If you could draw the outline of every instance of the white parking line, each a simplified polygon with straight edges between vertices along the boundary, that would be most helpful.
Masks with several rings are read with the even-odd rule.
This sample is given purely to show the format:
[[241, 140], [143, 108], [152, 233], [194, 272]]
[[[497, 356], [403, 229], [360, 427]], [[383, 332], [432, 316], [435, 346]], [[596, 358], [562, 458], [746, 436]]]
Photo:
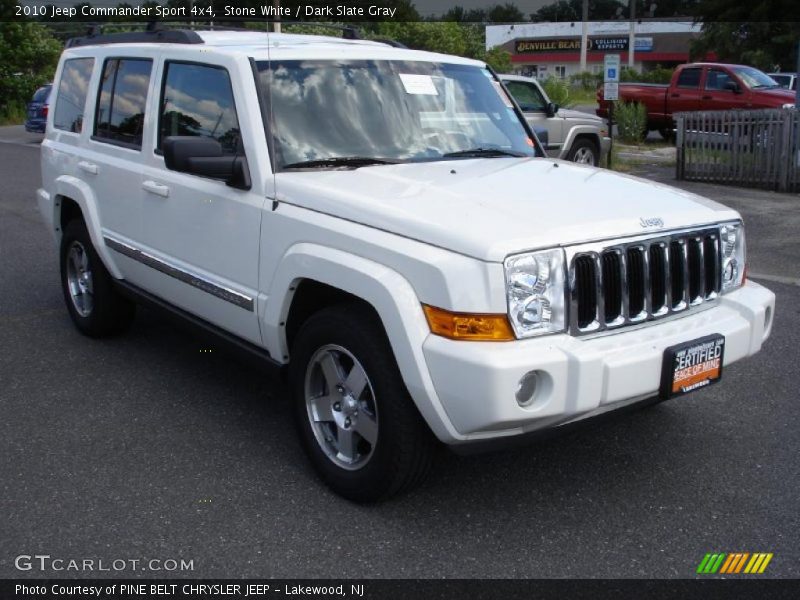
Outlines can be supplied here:
[[780, 283], [788, 284], [798, 286], [800, 286], [800, 278], [796, 278], [777, 275], [765, 274], [753, 272], [748, 271], [747, 275], [749, 278], [758, 279]]
[[34, 142], [19, 140], [6, 140], [0, 139], [0, 143], [9, 145], [13, 145], [31, 147], [37, 148], [41, 146], [41, 142]]

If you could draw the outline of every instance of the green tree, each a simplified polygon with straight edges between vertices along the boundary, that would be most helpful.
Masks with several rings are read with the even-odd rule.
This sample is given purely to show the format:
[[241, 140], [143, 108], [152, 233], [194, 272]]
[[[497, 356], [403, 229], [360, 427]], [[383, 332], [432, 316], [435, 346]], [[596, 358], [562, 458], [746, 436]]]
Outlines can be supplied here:
[[[0, 62], [0, 120], [19, 119], [24, 113], [24, 107], [38, 86], [51, 80], [62, 48], [60, 43], [51, 35], [48, 29], [38, 23], [21, 19], [17, 17], [13, 20], [0, 20], [0, 54], [3, 58]], [[4, 15], [13, 14], [17, 3], [6, 0], [0, 0], [0, 14]]]
[[511, 54], [507, 51], [499, 47], [494, 47], [485, 53], [484, 61], [488, 64], [498, 73], [510, 73], [512, 64], [511, 61]]
[[[582, 19], [582, 0], [559, 0], [545, 6], [530, 15], [532, 21], [578, 21]], [[590, 20], [613, 19], [627, 14], [628, 1], [621, 2], [617, 0], [590, 0], [589, 7], [589, 16]]]
[[702, 23], [702, 35], [691, 44], [691, 58], [702, 58], [708, 52], [715, 52], [721, 61], [749, 64], [767, 70], [778, 68], [794, 70], [797, 56], [797, 45], [800, 40], [800, 22], [796, 0], [763, 0], [757, 3], [748, 4], [736, 3], [731, 0], [706, 0], [696, 6], [695, 18]]
[[441, 16], [441, 20], [464, 23], [469, 22], [479, 22], [510, 23], [521, 22], [526, 20], [524, 15], [517, 6], [511, 3], [497, 4], [486, 8], [465, 10], [462, 6], [454, 6]]
[[464, 56], [468, 47], [467, 39], [463, 27], [456, 22], [434, 22], [422, 21], [412, 22], [382, 21], [377, 24], [377, 29], [375, 37], [392, 39], [400, 42], [411, 48]]

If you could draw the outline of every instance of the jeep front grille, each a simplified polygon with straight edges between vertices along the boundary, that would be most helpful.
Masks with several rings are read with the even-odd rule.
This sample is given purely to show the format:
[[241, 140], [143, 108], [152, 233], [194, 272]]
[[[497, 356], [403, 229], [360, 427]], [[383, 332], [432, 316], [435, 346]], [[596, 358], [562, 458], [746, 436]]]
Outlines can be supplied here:
[[720, 277], [719, 232], [717, 228], [706, 228], [698, 231], [684, 231], [647, 238], [634, 238], [580, 246], [572, 249], [569, 276], [570, 316], [570, 331], [575, 335], [582, 335], [656, 319], [690, 310], [715, 299], [719, 294], [721, 283]]

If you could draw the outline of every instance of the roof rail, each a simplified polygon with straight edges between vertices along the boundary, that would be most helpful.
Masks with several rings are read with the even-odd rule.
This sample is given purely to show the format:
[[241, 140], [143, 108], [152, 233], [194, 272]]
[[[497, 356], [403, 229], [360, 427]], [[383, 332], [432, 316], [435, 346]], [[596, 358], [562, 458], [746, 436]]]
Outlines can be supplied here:
[[282, 22], [283, 27], [289, 27], [296, 26], [300, 27], [304, 26], [308, 26], [332, 29], [341, 31], [343, 39], [353, 40], [362, 39], [362, 38], [359, 28], [351, 25], [345, 25], [333, 23], [306, 21], [294, 21], [292, 22]]
[[154, 22], [149, 22], [144, 31], [138, 31], [103, 34], [101, 25], [92, 25], [85, 36], [69, 39], [66, 44], [67, 48], [95, 45], [132, 43], [161, 43], [184, 44], [204, 44], [202, 37], [193, 31], [182, 29], [162, 29]]

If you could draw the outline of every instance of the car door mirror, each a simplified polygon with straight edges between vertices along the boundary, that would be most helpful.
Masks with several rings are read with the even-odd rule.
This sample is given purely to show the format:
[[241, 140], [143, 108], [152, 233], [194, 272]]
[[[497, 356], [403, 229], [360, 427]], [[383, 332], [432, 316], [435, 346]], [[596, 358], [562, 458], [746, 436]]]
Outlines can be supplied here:
[[213, 138], [193, 136], [171, 136], [164, 139], [162, 147], [165, 161], [165, 165], [168, 169], [224, 181], [228, 186], [245, 190], [251, 188], [251, 182], [246, 158], [241, 155], [224, 154], [221, 144]]
[[556, 115], [559, 109], [560, 108], [558, 104], [551, 102], [549, 102], [546, 107], [546, 112], [548, 117], [552, 117]]
[[741, 93], [741, 91], [740, 87], [736, 82], [732, 81], [726, 81], [724, 85], [724, 89], [728, 91], [731, 91], [735, 93]]

